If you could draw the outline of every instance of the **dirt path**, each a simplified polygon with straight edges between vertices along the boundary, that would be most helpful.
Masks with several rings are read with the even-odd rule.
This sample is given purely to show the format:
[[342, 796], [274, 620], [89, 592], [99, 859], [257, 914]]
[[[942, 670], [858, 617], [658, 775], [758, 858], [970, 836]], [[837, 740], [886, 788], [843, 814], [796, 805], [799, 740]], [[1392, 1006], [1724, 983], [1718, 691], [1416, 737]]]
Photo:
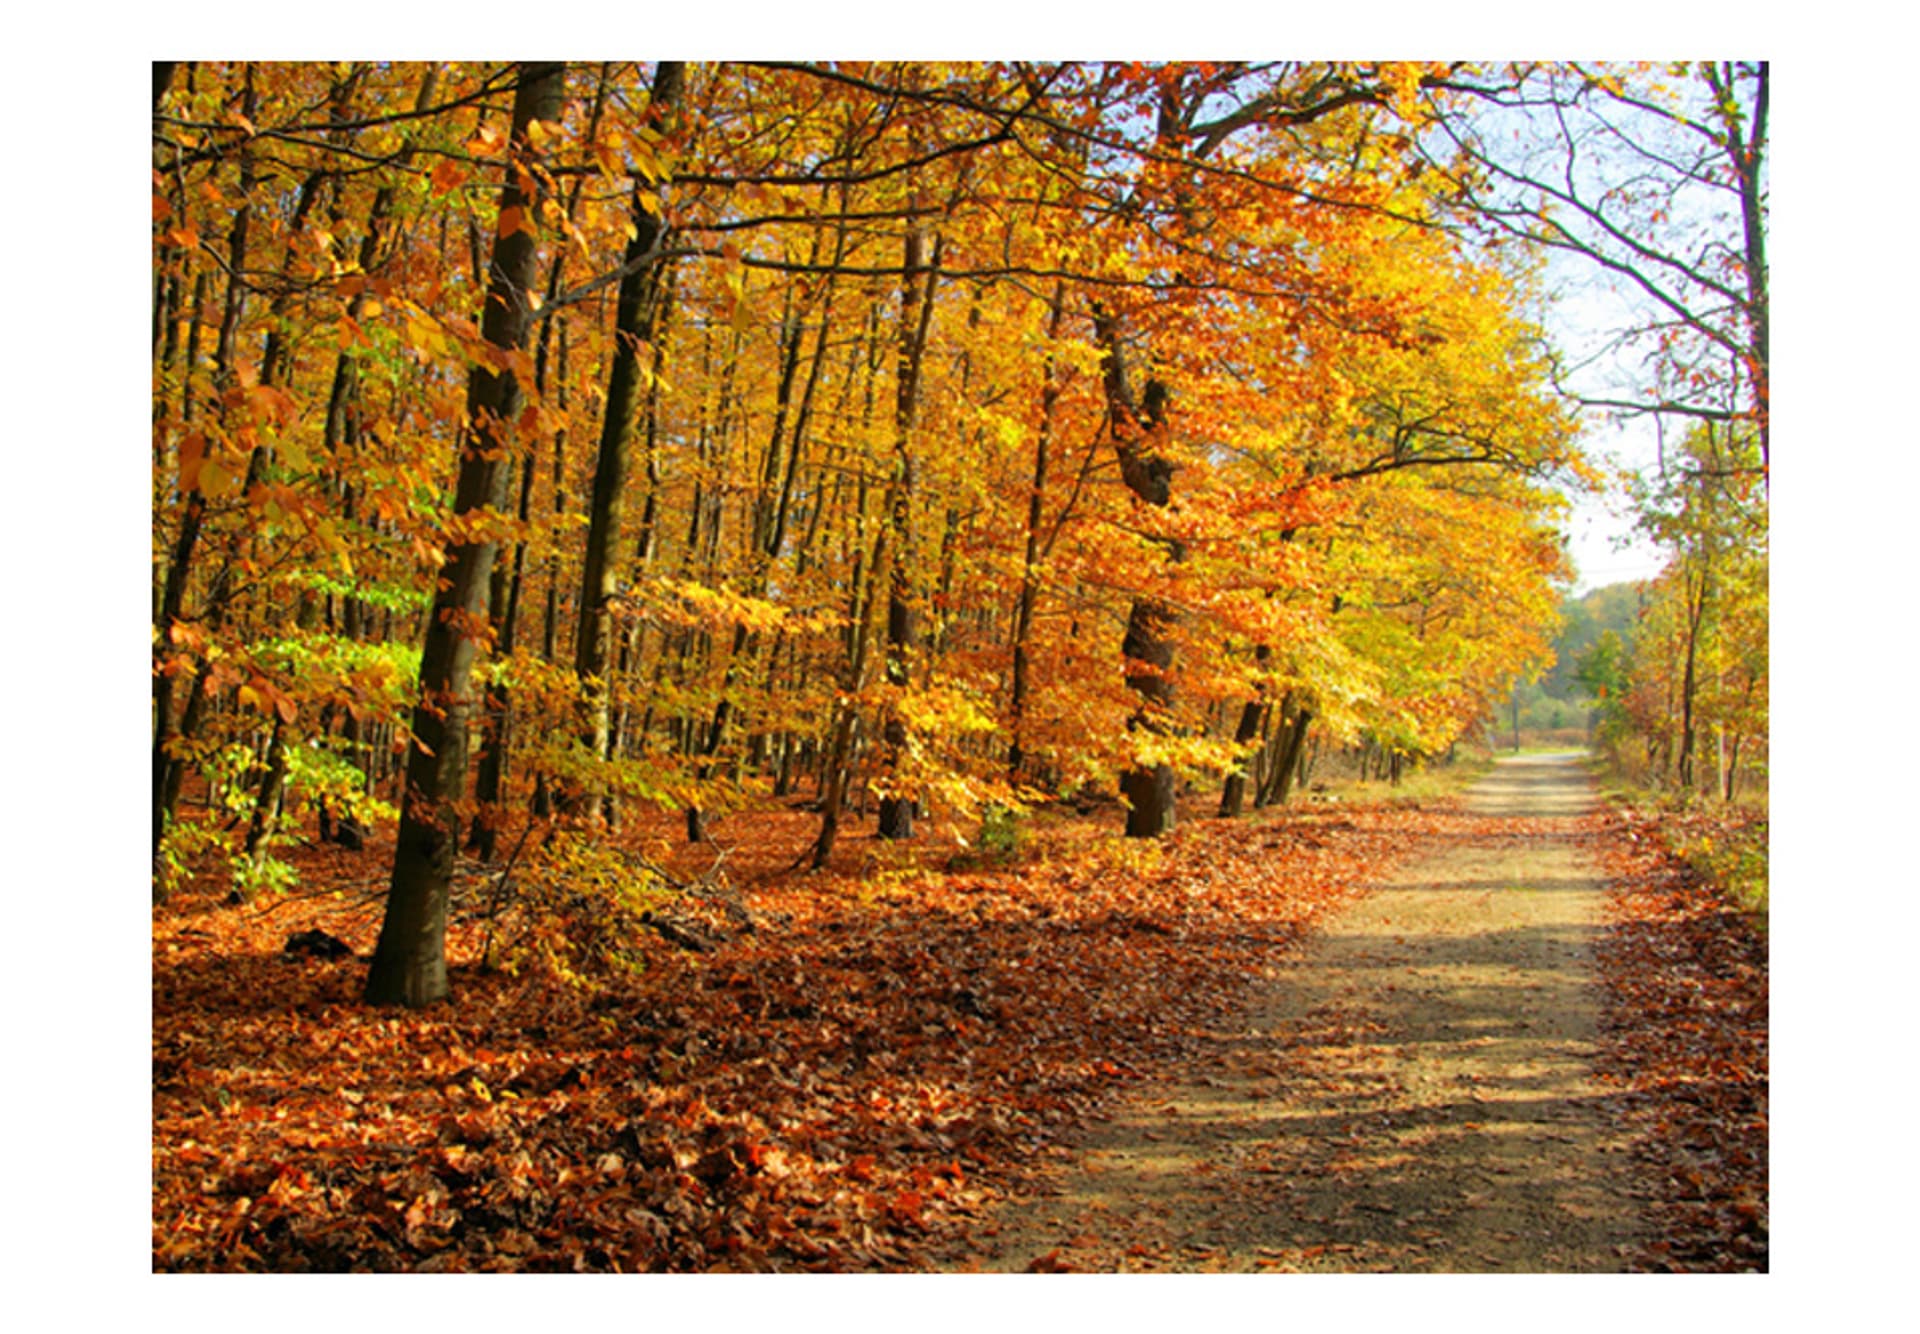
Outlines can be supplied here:
[[1601, 928], [1603, 889], [1581, 843], [1578, 820], [1595, 798], [1573, 755], [1504, 760], [1402, 874], [1331, 919], [1297, 954], [1280, 962], [1241, 1031], [1218, 1033], [1188, 1084], [1150, 1088], [1083, 1139], [1079, 1156], [1044, 1195], [1011, 1204], [975, 1232], [969, 1265], [1005, 1270], [1617, 1271], [1639, 1224], [1624, 1185], [1626, 1153], [1603, 1117], [1591, 1071], [1598, 1007], [1591, 948]]

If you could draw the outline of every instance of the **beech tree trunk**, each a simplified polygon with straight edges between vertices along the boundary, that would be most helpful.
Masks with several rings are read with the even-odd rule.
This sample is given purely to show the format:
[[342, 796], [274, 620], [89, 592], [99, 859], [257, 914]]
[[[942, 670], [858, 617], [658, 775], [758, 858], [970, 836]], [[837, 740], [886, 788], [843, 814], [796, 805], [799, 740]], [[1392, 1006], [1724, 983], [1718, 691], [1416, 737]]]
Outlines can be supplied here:
[[[1030, 638], [1038, 597], [1042, 523], [1056, 408], [1062, 387], [1051, 351], [1044, 366], [1038, 429], [1036, 433], [1032, 485], [1028, 500], [1021, 585], [1015, 612], [1012, 636], [1012, 667], [1009, 730], [1011, 737], [1007, 760], [1008, 778], [1017, 784], [1026, 765], [1025, 717], [1030, 687]], [[1065, 282], [1056, 283], [1051, 302], [1047, 334], [1050, 344], [1059, 338], [1065, 303]]]
[[[885, 672], [889, 686], [902, 692], [909, 686], [917, 632], [911, 591], [912, 541], [911, 516], [915, 477], [912, 437], [922, 359], [932, 307], [932, 290], [939, 264], [938, 246], [930, 269], [926, 267], [924, 230], [915, 225], [908, 230], [904, 250], [895, 419], [895, 474], [889, 498], [892, 554], [888, 601]], [[912, 838], [917, 796], [892, 789], [879, 805], [878, 836], [892, 840]], [[907, 747], [906, 725], [897, 707], [890, 710], [883, 726], [883, 767], [893, 784]], [[926, 272], [924, 293], [921, 286], [921, 272]]]
[[[1229, 775], [1224, 786], [1219, 812], [1222, 818], [1237, 818], [1243, 811], [1254, 755], [1250, 753], [1237, 771]], [[1260, 736], [1265, 725], [1270, 702], [1263, 695], [1244, 704], [1234, 737], [1236, 746], [1246, 748]], [[1271, 657], [1271, 647], [1263, 644], [1256, 647], [1256, 661], [1263, 664]]]
[[1283, 803], [1301, 767], [1302, 747], [1313, 718], [1312, 712], [1303, 708], [1289, 714], [1287, 702], [1283, 702], [1281, 723], [1275, 736], [1276, 759], [1256, 800], [1257, 807]]
[[[595, 471], [582, 576], [575, 665], [587, 702], [581, 741], [593, 758], [607, 755], [611, 725], [612, 602], [617, 590], [616, 561], [641, 383], [640, 350], [647, 336], [659, 287], [659, 265], [649, 264], [626, 273], [619, 284], [615, 323], [615, 345]], [[665, 230], [661, 219], [641, 205], [642, 186], [636, 181], [631, 213], [634, 231], [623, 260], [636, 265], [656, 244]], [[682, 80], [682, 63], [662, 61], [657, 66], [652, 91], [652, 106], [657, 114], [677, 104]], [[571, 796], [569, 811], [590, 825], [603, 818], [603, 794], [595, 784]]]
[[[484, 537], [452, 543], [426, 629], [407, 774], [386, 912], [367, 981], [369, 1003], [425, 1006], [448, 996], [445, 935], [458, 832], [455, 804], [464, 776], [468, 722], [472, 707], [471, 675], [486, 617], [491, 570], [497, 554], [497, 539]], [[521, 393], [512, 371], [476, 366], [469, 372], [466, 420], [453, 512], [459, 517], [504, 507], [511, 466], [505, 436], [519, 415]], [[480, 330], [487, 344], [510, 352], [524, 347], [532, 315], [527, 297], [536, 277], [535, 239], [526, 229], [497, 238]], [[538, 157], [526, 133], [533, 121], [555, 121], [562, 111], [566, 66], [556, 62], [523, 62], [512, 111], [511, 140], [516, 157], [524, 161]], [[501, 197], [501, 209], [534, 209], [537, 200], [522, 191], [519, 172], [509, 169]]]

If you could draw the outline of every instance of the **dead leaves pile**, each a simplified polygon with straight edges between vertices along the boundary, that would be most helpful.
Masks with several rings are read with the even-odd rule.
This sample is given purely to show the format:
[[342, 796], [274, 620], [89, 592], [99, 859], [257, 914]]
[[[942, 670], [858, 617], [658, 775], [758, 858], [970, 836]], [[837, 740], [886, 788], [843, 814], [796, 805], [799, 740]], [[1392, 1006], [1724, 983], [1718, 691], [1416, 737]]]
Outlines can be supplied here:
[[1635, 1268], [1660, 1271], [1748, 1272], [1768, 1269], [1768, 965], [1766, 941], [1719, 891], [1671, 850], [1672, 842], [1647, 813], [1615, 808], [1604, 815], [1607, 870], [1615, 880], [1614, 921], [1601, 946], [1600, 959], [1607, 998], [1603, 1071], [1621, 1090], [1616, 1102], [1646, 1180], [1655, 1238], [1635, 1261]]
[[[1240, 1001], [1273, 953], [1392, 864], [1424, 828], [1419, 811], [1361, 808], [1245, 822], [1194, 821], [1165, 847], [1144, 848], [1083, 824], [1012, 870], [950, 872], [909, 864], [877, 873], [777, 876], [745, 888], [762, 928], [696, 955], [650, 939], [641, 973], [582, 986], [478, 972], [478, 924], [452, 931], [456, 1002], [421, 1014], [367, 1008], [358, 998], [377, 920], [316, 900], [270, 914], [187, 897], [156, 917], [153, 996], [154, 1265], [157, 1270], [861, 1271], [922, 1269], [993, 1198], [1032, 1172], [1061, 1133], [1134, 1081], [1165, 1071]], [[344, 937], [363, 958], [333, 962], [282, 958], [287, 933], [312, 925]], [[789, 864], [804, 847], [808, 824], [768, 813], [763, 864]]]

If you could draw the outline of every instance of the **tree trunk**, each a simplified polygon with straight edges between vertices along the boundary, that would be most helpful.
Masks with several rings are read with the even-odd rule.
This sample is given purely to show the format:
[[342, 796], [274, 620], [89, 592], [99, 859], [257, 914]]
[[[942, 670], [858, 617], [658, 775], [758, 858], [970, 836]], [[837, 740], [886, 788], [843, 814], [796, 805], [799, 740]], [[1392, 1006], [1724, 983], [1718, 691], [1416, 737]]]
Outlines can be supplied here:
[[1303, 747], [1314, 716], [1310, 710], [1302, 708], [1296, 714], [1293, 728], [1275, 775], [1276, 782], [1273, 799], [1273, 803], [1284, 804], [1291, 788], [1302, 772]]
[[1277, 759], [1256, 802], [1259, 807], [1284, 803], [1300, 765], [1302, 747], [1313, 718], [1312, 711], [1303, 708], [1296, 710], [1289, 719], [1284, 703], [1282, 722], [1277, 734], [1278, 753]]
[[[157, 857], [165, 829], [174, 812], [184, 770], [173, 750], [194, 737], [184, 716], [177, 728], [173, 719], [173, 674], [160, 670], [154, 675], [152, 854]], [[215, 355], [214, 384], [218, 394], [232, 379], [238, 327], [248, 289], [240, 276], [245, 268], [252, 209], [245, 201], [235, 211], [227, 239], [226, 265], [229, 276]], [[163, 587], [159, 619], [160, 645], [156, 653], [164, 652], [175, 623], [183, 619], [186, 592], [206, 512], [206, 499], [197, 486], [185, 499]], [[254, 182], [253, 155], [243, 152], [240, 159], [240, 191], [244, 201]], [[255, 113], [252, 67], [246, 69], [242, 107], [243, 115]], [[197, 307], [184, 383], [191, 385], [200, 320]], [[191, 401], [183, 400], [182, 428], [191, 418]], [[204, 686], [204, 673], [195, 682], [196, 693]], [[154, 891], [157, 898], [161, 890], [156, 878]]]
[[[1021, 584], [1013, 624], [1012, 671], [1009, 728], [1011, 735], [1007, 763], [1009, 780], [1019, 782], [1026, 759], [1024, 731], [1031, 670], [1029, 641], [1038, 597], [1042, 522], [1056, 407], [1062, 389], [1051, 350], [1044, 366], [1040, 405], [1040, 420], [1036, 434], [1032, 484], [1028, 499]], [[1050, 344], [1058, 340], [1064, 312], [1066, 286], [1061, 281], [1054, 286], [1047, 335]]]
[[[1103, 355], [1103, 378], [1112, 442], [1125, 486], [1138, 500], [1160, 510], [1170, 505], [1173, 465], [1152, 447], [1164, 429], [1168, 392], [1149, 375], [1141, 401], [1135, 401], [1124, 356], [1118, 319], [1104, 310], [1095, 310], [1095, 334]], [[1129, 730], [1166, 731], [1175, 693], [1171, 673], [1177, 610], [1159, 598], [1137, 596], [1130, 609], [1123, 649], [1125, 680], [1140, 702], [1129, 722]], [[1173, 830], [1175, 822], [1175, 778], [1171, 765], [1158, 763], [1139, 767], [1122, 776], [1121, 791], [1128, 804], [1127, 837], [1159, 837]], [[1186, 552], [1177, 539], [1162, 539], [1170, 563], [1183, 560]]]
[[[827, 865], [835, 843], [847, 789], [858, 721], [857, 698], [864, 687], [872, 637], [871, 612], [876, 600], [871, 589], [887, 548], [888, 530], [883, 523], [874, 537], [869, 560], [866, 541], [869, 486], [863, 470], [854, 484], [851, 549], [842, 552], [850, 557], [847, 584], [848, 619], [844, 633], [845, 665], [842, 676], [844, 697], [836, 703], [831, 743], [823, 750], [820, 789], [822, 824], [811, 855], [811, 869], [822, 869]], [[863, 405], [860, 420], [862, 434], [870, 428], [875, 410], [875, 384], [882, 353], [878, 331], [879, 307], [872, 307], [867, 331]]]
[[[1243, 811], [1254, 756], [1250, 749], [1252, 742], [1261, 735], [1270, 703], [1266, 698], [1262, 687], [1262, 694], [1244, 705], [1234, 738], [1236, 746], [1250, 752], [1237, 771], [1229, 775], [1224, 786], [1219, 812], [1222, 818], [1237, 818]], [[1256, 646], [1256, 664], [1263, 665], [1271, 658], [1271, 647], [1264, 644]]]
[[285, 724], [276, 716], [272, 729], [265, 759], [265, 768], [257, 794], [244, 845], [246, 855], [256, 866], [265, 858], [265, 850], [273, 832], [285, 785], [287, 766], [285, 750]]
[[1694, 757], [1696, 746], [1696, 707], [1699, 642], [1709, 599], [1710, 569], [1703, 564], [1697, 583], [1689, 588], [1689, 597], [1680, 703], [1681, 717], [1678, 765], [1678, 783], [1683, 791], [1691, 792], [1695, 786]]
[[[489, 682], [483, 714], [485, 741], [476, 776], [476, 816], [467, 849], [485, 863], [495, 857], [502, 812], [512, 712], [510, 687], [503, 681]], [[511, 565], [496, 563], [489, 585], [489, 615], [497, 630], [497, 653], [503, 660], [514, 651], [523, 590], [527, 542], [515, 540]], [[516, 515], [523, 529], [529, 522], [538, 456], [530, 447], [521, 464]], [[535, 361], [535, 389], [542, 402], [547, 398], [554, 323], [543, 324]], [[546, 297], [550, 302], [557, 293], [565, 264], [563, 255], [550, 265]], [[577, 183], [572, 198], [577, 201], [581, 189]], [[563, 386], [560, 406], [565, 410]]]
[[[499, 544], [490, 536], [451, 543], [425, 636], [404, 796], [385, 917], [367, 981], [369, 1003], [425, 1006], [449, 995], [444, 940], [459, 829], [454, 806], [464, 777], [472, 669], [484, 627], [491, 570]], [[453, 510], [458, 518], [503, 507], [510, 470], [507, 434], [520, 412], [520, 390], [512, 371], [476, 366], [469, 372], [465, 432]], [[523, 348], [531, 317], [527, 295], [536, 279], [535, 238], [525, 229], [497, 238], [480, 330], [487, 344], [510, 353]], [[523, 62], [512, 112], [511, 144], [521, 161], [538, 158], [527, 132], [533, 121], [556, 121], [563, 107], [565, 67], [562, 63]], [[500, 208], [534, 210], [537, 201], [521, 190], [521, 172], [509, 168]]]
[[[617, 581], [614, 554], [618, 549], [641, 378], [640, 350], [647, 336], [660, 283], [658, 265], [647, 265], [627, 273], [619, 284], [615, 322], [615, 349], [597, 454], [580, 591], [575, 663], [586, 704], [581, 740], [590, 756], [605, 756], [610, 735], [612, 616]], [[642, 206], [642, 185], [634, 182], [631, 216], [634, 232], [625, 253], [625, 263], [634, 264], [654, 248], [665, 228], [662, 220]], [[651, 104], [657, 115], [678, 101], [683, 65], [664, 61], [657, 65]], [[570, 796], [569, 811], [591, 825], [602, 818], [602, 794], [595, 784]]]
[[[890, 498], [892, 561], [889, 584], [885, 669], [887, 683], [898, 692], [909, 688], [917, 630], [911, 591], [913, 549], [911, 521], [915, 476], [912, 436], [921, 366], [933, 304], [932, 293], [940, 262], [937, 244], [931, 267], [925, 267], [925, 232], [920, 226], [910, 226], [904, 243], [895, 420], [895, 472]], [[911, 839], [917, 797], [896, 790], [898, 773], [906, 751], [908, 734], [897, 704], [889, 710], [883, 729], [883, 765], [890, 788], [879, 809], [878, 836], [892, 840]], [[924, 293], [920, 282], [923, 268], [926, 274]]]
[[1762, 172], [1769, 145], [1770, 63], [1762, 60], [1758, 66], [1755, 100], [1750, 119], [1743, 124], [1734, 87], [1736, 73], [1732, 63], [1706, 65], [1706, 80], [1713, 95], [1714, 114], [1722, 131], [1715, 139], [1727, 157], [1740, 199], [1743, 243], [1742, 266], [1746, 292], [1744, 313], [1748, 327], [1746, 355], [1753, 389], [1763, 476], [1770, 482], [1770, 312]]

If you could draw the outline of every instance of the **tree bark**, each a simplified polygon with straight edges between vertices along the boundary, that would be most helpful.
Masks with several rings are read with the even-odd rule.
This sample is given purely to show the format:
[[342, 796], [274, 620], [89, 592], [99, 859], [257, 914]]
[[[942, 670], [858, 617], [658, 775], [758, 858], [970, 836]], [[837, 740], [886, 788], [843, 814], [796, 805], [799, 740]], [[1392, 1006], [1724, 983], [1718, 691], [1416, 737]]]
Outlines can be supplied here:
[[1255, 804], [1262, 807], [1284, 803], [1300, 768], [1302, 748], [1313, 717], [1312, 711], [1301, 708], [1288, 721], [1285, 717], [1278, 737], [1279, 749], [1277, 760]]
[[[1235, 732], [1235, 745], [1244, 749], [1260, 736], [1265, 724], [1270, 702], [1265, 696], [1263, 685], [1261, 695], [1245, 704]], [[1236, 818], [1242, 813], [1250, 778], [1249, 769], [1252, 764], [1252, 755], [1237, 770], [1227, 777], [1218, 814], [1223, 818]], [[1271, 647], [1263, 644], [1256, 647], [1256, 661], [1263, 666], [1271, 657]]]
[[[615, 347], [597, 456], [580, 592], [575, 664], [586, 704], [581, 739], [591, 757], [606, 755], [610, 733], [612, 614], [617, 581], [614, 554], [618, 549], [641, 377], [640, 355], [660, 287], [658, 267], [649, 265], [627, 273], [619, 283], [614, 334]], [[623, 261], [631, 265], [654, 248], [664, 230], [662, 219], [642, 206], [642, 185], [637, 180], [633, 188], [632, 219], [634, 230]], [[657, 116], [678, 103], [683, 71], [682, 63], [661, 61], [656, 68], [651, 103]], [[603, 818], [603, 795], [598, 785], [592, 784], [570, 796], [569, 812], [591, 825]]]
[[[1173, 463], [1151, 446], [1164, 429], [1167, 394], [1164, 386], [1149, 376], [1140, 402], [1135, 401], [1123, 352], [1117, 318], [1107, 311], [1095, 312], [1096, 340], [1103, 351], [1103, 372], [1112, 441], [1125, 486], [1143, 503], [1162, 510], [1170, 504]], [[1176, 694], [1172, 676], [1173, 634], [1179, 621], [1176, 609], [1159, 598], [1140, 595], [1131, 605], [1123, 647], [1125, 679], [1140, 701], [1128, 729], [1164, 733]], [[1161, 763], [1138, 766], [1121, 777], [1121, 792], [1128, 804], [1127, 837], [1161, 837], [1175, 827], [1175, 777], [1171, 764]], [[1185, 550], [1176, 539], [1163, 539], [1169, 562], [1183, 561]]]
[[1758, 62], [1756, 96], [1751, 118], [1743, 127], [1735, 93], [1736, 72], [1732, 65], [1707, 65], [1707, 79], [1722, 130], [1721, 145], [1733, 170], [1741, 209], [1749, 368], [1752, 377], [1763, 475], [1770, 478], [1770, 320], [1764, 208], [1760, 179], [1769, 141], [1770, 71], [1768, 61]]
[[[445, 936], [458, 833], [455, 805], [464, 775], [472, 669], [485, 626], [487, 598], [497, 539], [463, 537], [449, 545], [447, 563], [426, 630], [403, 803], [385, 917], [367, 981], [366, 998], [370, 1003], [425, 1006], [448, 996]], [[513, 372], [476, 365], [469, 373], [466, 420], [453, 514], [462, 518], [503, 506], [510, 469], [506, 439], [519, 412], [521, 394]], [[536, 277], [535, 239], [521, 228], [496, 240], [481, 329], [486, 343], [511, 354], [524, 348], [531, 313], [527, 296]], [[554, 61], [523, 63], [512, 111], [511, 141], [516, 159], [534, 166], [539, 158], [527, 135], [532, 122], [557, 120], [564, 101], [565, 65]], [[522, 173], [510, 167], [501, 196], [501, 208], [532, 211], [537, 200], [521, 189]]]
[[[1009, 729], [1011, 736], [1007, 760], [1008, 780], [1018, 783], [1026, 763], [1025, 718], [1030, 687], [1031, 661], [1030, 638], [1038, 597], [1042, 523], [1056, 408], [1061, 388], [1054, 357], [1050, 352], [1044, 367], [1040, 404], [1040, 420], [1036, 434], [1032, 484], [1028, 499], [1021, 586], [1014, 615]], [[1059, 340], [1066, 295], [1063, 282], [1056, 284], [1051, 303], [1047, 335], [1050, 344]]]
[[[924, 228], [910, 225], [905, 239], [901, 293], [902, 301], [897, 360], [895, 423], [895, 471], [889, 500], [892, 555], [889, 583], [885, 668], [887, 683], [898, 693], [909, 688], [917, 632], [911, 585], [913, 553], [911, 515], [915, 484], [915, 463], [912, 439], [922, 361], [933, 304], [932, 291], [939, 265], [938, 246], [930, 268], [926, 263]], [[908, 744], [907, 730], [896, 699], [883, 726], [883, 765], [889, 785], [888, 795], [880, 802], [878, 832], [881, 838], [900, 840], [912, 838], [917, 796], [893, 790]]]

